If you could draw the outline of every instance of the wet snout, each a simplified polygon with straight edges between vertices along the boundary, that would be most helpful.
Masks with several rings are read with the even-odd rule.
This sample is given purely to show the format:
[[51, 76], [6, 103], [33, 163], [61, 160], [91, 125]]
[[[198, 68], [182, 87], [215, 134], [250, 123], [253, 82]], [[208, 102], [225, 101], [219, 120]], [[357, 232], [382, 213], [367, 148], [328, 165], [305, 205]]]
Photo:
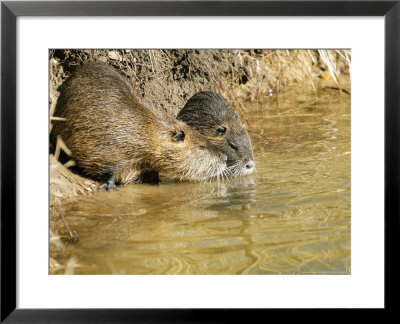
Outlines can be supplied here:
[[245, 164], [243, 168], [242, 173], [245, 175], [249, 174], [253, 172], [255, 168], [255, 164], [254, 160], [248, 160]]

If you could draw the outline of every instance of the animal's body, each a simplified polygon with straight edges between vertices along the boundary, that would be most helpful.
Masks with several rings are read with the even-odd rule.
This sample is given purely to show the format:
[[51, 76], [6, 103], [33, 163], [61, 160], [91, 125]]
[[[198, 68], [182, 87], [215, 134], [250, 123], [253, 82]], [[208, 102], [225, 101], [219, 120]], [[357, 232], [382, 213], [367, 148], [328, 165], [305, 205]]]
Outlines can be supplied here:
[[188, 180], [203, 180], [221, 174], [226, 167], [226, 155], [221, 152], [203, 136], [189, 126], [162, 111], [140, 104], [132, 92], [132, 88], [125, 78], [109, 65], [98, 63], [91, 63], [79, 69], [62, 87], [54, 116], [66, 118], [66, 121], [56, 121], [52, 130], [52, 136], [59, 135], [72, 153], [72, 157], [85, 174], [99, 181], [106, 181], [105, 187], [109, 189], [117, 183], [121, 184], [142, 182], [146, 174], [153, 172], [161, 172], [171, 179]]

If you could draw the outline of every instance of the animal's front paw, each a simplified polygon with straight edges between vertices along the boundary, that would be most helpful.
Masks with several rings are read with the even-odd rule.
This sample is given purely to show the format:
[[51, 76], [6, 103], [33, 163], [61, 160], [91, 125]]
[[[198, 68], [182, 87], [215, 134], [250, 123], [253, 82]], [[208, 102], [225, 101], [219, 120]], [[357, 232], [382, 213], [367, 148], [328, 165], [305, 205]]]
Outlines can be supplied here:
[[100, 189], [104, 189], [108, 191], [112, 189], [116, 188], [115, 180], [115, 176], [112, 176], [107, 182], [102, 184], [99, 188]]
[[108, 191], [112, 189], [116, 188], [116, 186], [114, 182], [111, 182], [109, 181], [105, 183], [100, 186], [99, 189], [104, 189]]

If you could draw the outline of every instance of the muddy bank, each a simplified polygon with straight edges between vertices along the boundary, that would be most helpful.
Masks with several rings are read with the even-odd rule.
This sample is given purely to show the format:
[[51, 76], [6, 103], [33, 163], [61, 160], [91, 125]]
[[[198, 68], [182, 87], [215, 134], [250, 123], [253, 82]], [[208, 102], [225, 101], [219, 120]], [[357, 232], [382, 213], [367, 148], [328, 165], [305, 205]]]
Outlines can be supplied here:
[[50, 50], [49, 54], [50, 64], [50, 106], [53, 107], [58, 96], [58, 88], [69, 76], [73, 71], [86, 62], [95, 61], [105, 62], [115, 67], [132, 82], [134, 89], [149, 103], [170, 111], [176, 114], [189, 98], [195, 93], [202, 90], [212, 90], [218, 92], [228, 99], [237, 109], [241, 109], [235, 98], [255, 100], [260, 100], [264, 97], [280, 91], [282, 87], [306, 80], [310, 82], [319, 77], [326, 77], [325, 71], [334, 78], [343, 73], [349, 73], [349, 51], [285, 50]]

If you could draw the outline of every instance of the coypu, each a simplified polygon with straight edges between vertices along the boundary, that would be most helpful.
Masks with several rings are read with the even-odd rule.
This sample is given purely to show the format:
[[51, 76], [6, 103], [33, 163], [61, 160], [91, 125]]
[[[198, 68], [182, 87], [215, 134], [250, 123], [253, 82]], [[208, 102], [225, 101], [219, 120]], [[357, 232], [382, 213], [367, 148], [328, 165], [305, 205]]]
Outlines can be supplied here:
[[97, 180], [106, 182], [100, 187], [107, 189], [114, 188], [115, 184], [140, 183], [150, 173], [162, 172], [171, 179], [186, 180], [202, 180], [217, 176], [225, 170], [227, 157], [203, 136], [184, 123], [162, 111], [140, 104], [132, 92], [132, 88], [126, 79], [110, 66], [102, 63], [91, 63], [83, 66], [68, 80], [62, 86], [55, 112], [56, 117], [65, 117], [66, 121], [56, 121], [52, 130], [52, 138], [59, 135], [70, 150], [77, 165], [85, 174]]
[[220, 151], [228, 156], [226, 174], [231, 176], [240, 175], [246, 175], [252, 173], [255, 168], [255, 163], [250, 139], [241, 119], [238, 114], [221, 95], [211, 91], [203, 91], [197, 93], [190, 98], [182, 109], [177, 115], [177, 119], [184, 122], [202, 134], [210, 141], [217, 146]]

